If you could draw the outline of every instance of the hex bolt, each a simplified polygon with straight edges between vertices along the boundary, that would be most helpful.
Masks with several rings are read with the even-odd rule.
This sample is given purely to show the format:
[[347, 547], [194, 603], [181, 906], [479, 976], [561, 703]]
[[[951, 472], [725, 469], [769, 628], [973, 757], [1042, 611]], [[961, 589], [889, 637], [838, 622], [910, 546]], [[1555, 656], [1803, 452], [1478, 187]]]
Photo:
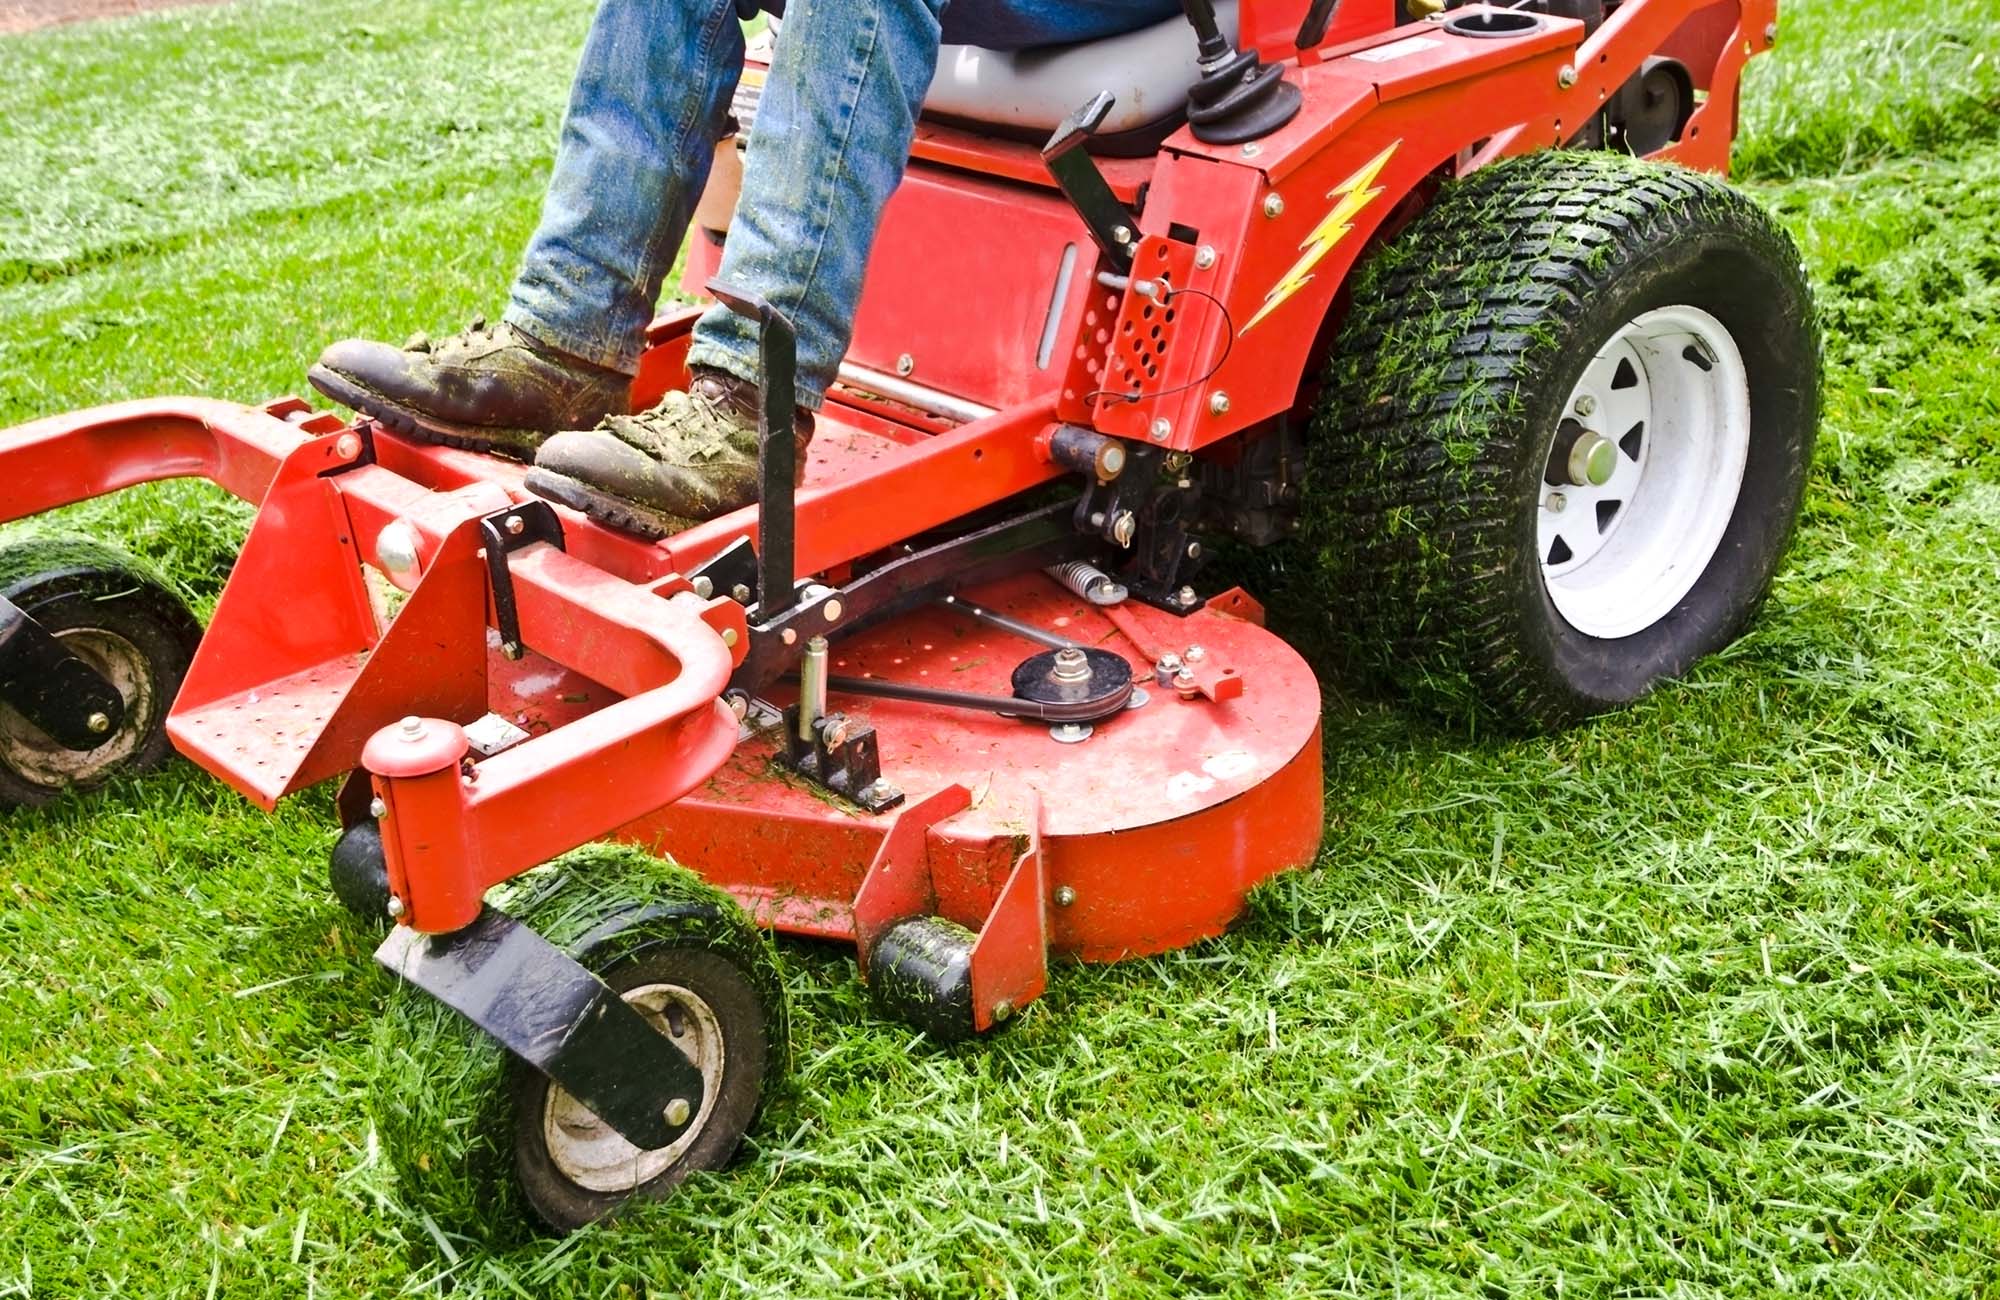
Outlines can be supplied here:
[[1205, 649], [1199, 645], [1191, 645], [1185, 651], [1182, 656], [1183, 661], [1188, 664], [1194, 664], [1202, 662], [1206, 657]]
[[906, 352], [899, 355], [896, 364], [896, 374], [906, 377], [912, 374], [915, 368], [915, 360], [912, 354]]
[[1230, 399], [1227, 393], [1222, 391], [1217, 391], [1211, 395], [1208, 405], [1211, 415], [1220, 416], [1227, 414], [1230, 409]]
[[86, 720], [87, 727], [94, 734], [103, 734], [111, 728], [111, 721], [108, 715], [102, 712], [92, 712]]
[[1560, 88], [1566, 90], [1573, 87], [1579, 78], [1576, 68], [1572, 65], [1566, 64], [1559, 70], [1557, 80]]
[[751, 595], [750, 590], [746, 584], [739, 583], [732, 586], [730, 594], [732, 599], [738, 603], [747, 605], [750, 601]]
[[1121, 245], [1129, 245], [1134, 242], [1134, 233], [1128, 226], [1118, 225], [1113, 228], [1112, 235], [1115, 241]]
[[1051, 674], [1052, 680], [1068, 683], [1084, 682], [1089, 680], [1092, 674], [1087, 655], [1080, 647], [1065, 647], [1055, 651]]
[[387, 914], [393, 919], [402, 917], [407, 909], [406, 904], [399, 896], [391, 895], [386, 906]]
[[1247, 158], [1261, 155], [1261, 146], [1255, 142], [1243, 144], [1242, 151], [1242, 155]]
[[407, 742], [414, 742], [423, 738], [426, 730], [423, 719], [414, 715], [403, 717], [399, 724], [399, 732], [401, 739]]
[[1183, 586], [1176, 594], [1176, 601], [1183, 606], [1193, 606], [1197, 600], [1197, 594], [1191, 586]]
[[518, 515], [509, 515], [504, 522], [505, 531], [511, 536], [521, 536], [525, 531], [526, 526], [523, 518]]
[[1589, 416], [1595, 412], [1597, 405], [1596, 399], [1591, 395], [1586, 393], [1578, 397], [1574, 407], [1576, 414], [1580, 416]]
[[695, 577], [692, 581], [692, 588], [695, 595], [700, 598], [706, 600], [712, 597], [714, 588], [712, 579], [706, 575]]
[[386, 803], [379, 796], [371, 799], [368, 810], [372, 818], [379, 820], [387, 816], [388, 809]]
[[1152, 440], [1158, 442], [1166, 442], [1172, 432], [1172, 425], [1165, 417], [1153, 419], [1149, 427], [1149, 434]]
[[1014, 1003], [1008, 999], [1001, 999], [995, 1003], [992, 1009], [992, 1018], [994, 1022], [1001, 1023], [1011, 1019], [1015, 1012]]
[[1057, 886], [1053, 893], [1053, 902], [1060, 907], [1069, 907], [1075, 903], [1077, 896], [1076, 890], [1072, 887], [1067, 885]]
[[1178, 655], [1172, 653], [1162, 654], [1155, 665], [1155, 676], [1157, 684], [1163, 687], [1170, 686], [1176, 676], [1182, 669], [1182, 662]]
[[1273, 219], [1281, 215], [1285, 209], [1285, 205], [1281, 196], [1275, 192], [1268, 195], [1263, 202], [1262, 209], [1265, 216]]
[[668, 1125], [678, 1127], [686, 1125], [691, 1118], [692, 1108], [685, 1098], [674, 1098], [663, 1108], [663, 1116]]
[[1213, 245], [1204, 244], [1198, 247], [1194, 257], [1194, 264], [1197, 269], [1207, 270], [1212, 268], [1219, 258]]
[[1558, 514], [1563, 512], [1567, 504], [1566, 496], [1560, 492], [1550, 492], [1545, 499], [1544, 506], [1551, 514]]

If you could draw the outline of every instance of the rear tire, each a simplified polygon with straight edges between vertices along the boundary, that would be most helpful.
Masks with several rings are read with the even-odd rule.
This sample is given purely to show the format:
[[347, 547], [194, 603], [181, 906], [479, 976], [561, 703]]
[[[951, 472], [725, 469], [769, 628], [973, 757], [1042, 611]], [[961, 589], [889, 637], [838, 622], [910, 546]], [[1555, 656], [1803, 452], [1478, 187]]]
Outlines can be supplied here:
[[1555, 728], [1631, 701], [1738, 637], [1761, 603], [1793, 530], [1811, 457], [1819, 410], [1819, 337], [1809, 289], [1792, 240], [1748, 198], [1711, 176], [1609, 155], [1550, 152], [1498, 163], [1453, 186], [1360, 273], [1313, 433], [1304, 531], [1316, 557], [1325, 607], [1344, 620], [1354, 659], [1442, 713], [1516, 727]]
[[201, 637], [201, 625], [161, 578], [119, 550], [92, 542], [65, 538], [31, 538], [0, 547], [0, 592], [117, 687], [126, 709], [122, 726], [93, 750], [73, 751], [53, 740], [9, 706], [0, 702], [0, 806], [43, 805], [66, 789], [89, 790], [120, 773], [151, 770], [172, 754], [163, 725]]

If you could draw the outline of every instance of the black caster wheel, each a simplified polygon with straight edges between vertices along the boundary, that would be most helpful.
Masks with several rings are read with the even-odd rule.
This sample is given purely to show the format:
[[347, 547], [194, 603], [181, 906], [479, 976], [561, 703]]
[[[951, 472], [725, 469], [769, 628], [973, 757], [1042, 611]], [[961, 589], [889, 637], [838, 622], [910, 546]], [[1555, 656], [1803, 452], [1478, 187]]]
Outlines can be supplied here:
[[940, 917], [930, 916], [900, 921], [879, 937], [869, 960], [868, 981], [874, 1004], [885, 1016], [904, 1021], [942, 1043], [956, 1043], [975, 1037], [970, 969], [971, 953], [977, 937], [968, 929]]
[[119, 773], [157, 768], [171, 753], [163, 724], [202, 634], [199, 622], [158, 577], [114, 548], [74, 539], [36, 538], [0, 546], [0, 592], [117, 690], [125, 706], [122, 721], [93, 748], [81, 751], [58, 742], [10, 706], [0, 702], [0, 807], [44, 804], [66, 789], [92, 789]]
[[556, 1085], [419, 991], [400, 986], [377, 1042], [376, 1122], [395, 1165], [405, 1203], [453, 1231], [493, 1239], [509, 1231], [505, 1203], [518, 1194], [534, 1217], [561, 1234], [612, 1215], [633, 1202], [664, 1198], [691, 1174], [727, 1166], [784, 1069], [788, 1033], [783, 984], [768, 942], [733, 900], [687, 872], [630, 847], [591, 845], [496, 892], [496, 904], [579, 958], [679, 1048], [704, 1076], [704, 1098], [690, 1125], [672, 1145], [654, 1150], [638, 1149]]

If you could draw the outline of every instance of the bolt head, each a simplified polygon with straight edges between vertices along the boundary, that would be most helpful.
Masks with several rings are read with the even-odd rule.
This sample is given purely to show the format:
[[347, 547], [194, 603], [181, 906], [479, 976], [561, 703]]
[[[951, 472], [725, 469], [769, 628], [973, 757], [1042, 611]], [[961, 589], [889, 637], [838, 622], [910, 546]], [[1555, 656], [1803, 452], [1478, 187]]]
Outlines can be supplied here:
[[385, 576], [398, 588], [407, 592], [415, 589], [420, 577], [419, 539], [414, 527], [405, 520], [398, 519], [384, 526], [377, 535], [375, 542], [376, 560]]
[[913, 355], [909, 353], [903, 353], [898, 356], [896, 367], [896, 373], [900, 376], [909, 376], [915, 370], [915, 361]]
[[688, 1123], [692, 1114], [692, 1108], [685, 1098], [674, 1098], [663, 1108], [663, 1117], [670, 1126], [679, 1127]]
[[1154, 419], [1149, 426], [1149, 435], [1154, 442], [1165, 442], [1172, 434], [1172, 424], [1163, 417]]
[[335, 444], [335, 452], [338, 457], [344, 460], [351, 460], [359, 456], [362, 450], [362, 440], [357, 434], [351, 432], [340, 435]]
[[844, 607], [839, 598], [827, 600], [822, 607], [823, 616], [828, 623], [837, 622], [843, 615]]
[[1134, 242], [1134, 233], [1128, 226], [1118, 225], [1113, 228], [1112, 234], [1115, 241], [1122, 245], [1128, 245]]
[[730, 594], [732, 599], [741, 604], [748, 604], [751, 596], [750, 590], [746, 584], [739, 583], [732, 586]]
[[1058, 907], [1069, 907], [1075, 903], [1077, 896], [1076, 890], [1072, 887], [1067, 885], [1057, 886], [1053, 893], [1053, 900]]
[[1176, 599], [1181, 605], [1190, 606], [1196, 603], [1197, 596], [1192, 586], [1184, 586], [1176, 593]]
[[796, 643], [798, 635], [797, 630], [793, 628], [787, 627], [782, 630], [780, 635], [782, 644], [789, 646]]
[[393, 919], [402, 917], [407, 909], [406, 904], [399, 896], [391, 895], [386, 905], [386, 913]]
[[1275, 192], [1266, 196], [1261, 207], [1266, 218], [1275, 218], [1281, 215], [1285, 209], [1285, 205], [1281, 196]]
[[1575, 66], [1565, 64], [1559, 71], [1557, 80], [1560, 88], [1568, 89], [1574, 86], [1579, 78]]
[[726, 647], [732, 648], [739, 642], [739, 635], [736, 629], [732, 627], [722, 629], [721, 640]]
[[1775, 22], [1768, 23], [1764, 31], [1765, 39], [1767, 43], [1775, 44], [1778, 36], [1779, 29], [1778, 24]]
[[379, 820], [386, 816], [388, 809], [385, 801], [377, 797], [372, 799], [369, 805], [369, 813], [372, 818]]
[[1609, 482], [1617, 467], [1618, 448], [1611, 440], [1595, 433], [1587, 433], [1576, 441], [1570, 452], [1568, 468], [1571, 481], [1578, 486], [1602, 487]]
[[712, 579], [707, 576], [698, 576], [692, 580], [692, 588], [695, 595], [702, 599], [708, 599], [712, 597], [714, 588]]
[[1219, 416], [1227, 414], [1231, 406], [1230, 398], [1226, 392], [1218, 391], [1211, 395], [1209, 402], [1209, 409], [1212, 415]]
[[399, 724], [399, 735], [405, 742], [412, 742], [422, 739], [426, 731], [423, 719], [414, 715], [403, 717]]
[[525, 521], [520, 515], [511, 515], [506, 518], [503, 525], [507, 534], [511, 536], [521, 536], [525, 531]]
[[1597, 407], [1596, 399], [1588, 393], [1578, 397], [1574, 405], [1574, 412], [1580, 416], [1588, 416], [1594, 413]]
[[102, 712], [92, 712], [86, 721], [86, 725], [92, 733], [101, 735], [109, 731], [111, 726], [111, 721], [108, 715]]
[[1551, 514], [1559, 514], [1565, 510], [1567, 503], [1567, 497], [1562, 492], [1551, 492], [1545, 497], [1544, 506]]
[[1204, 551], [1198, 542], [1190, 541], [1186, 549], [1186, 554], [1189, 559], [1198, 559]]
[[1217, 263], [1217, 253], [1213, 245], [1203, 244], [1198, 247], [1194, 257], [1194, 264], [1196, 268], [1206, 270], [1211, 268]]
[[1255, 142], [1243, 144], [1242, 151], [1243, 157], [1255, 157], [1261, 155], [1261, 146]]
[[1192, 645], [1186, 649], [1182, 657], [1184, 662], [1190, 664], [1201, 663], [1206, 657], [1205, 649], [1199, 645]]
[[1136, 532], [1136, 520], [1131, 511], [1121, 511], [1113, 518], [1111, 530], [1111, 540], [1121, 547], [1127, 547], [1131, 545]]
[[1011, 1000], [1001, 999], [995, 1003], [992, 1009], [992, 1018], [996, 1023], [1008, 1021], [1015, 1013], [1015, 1007]]

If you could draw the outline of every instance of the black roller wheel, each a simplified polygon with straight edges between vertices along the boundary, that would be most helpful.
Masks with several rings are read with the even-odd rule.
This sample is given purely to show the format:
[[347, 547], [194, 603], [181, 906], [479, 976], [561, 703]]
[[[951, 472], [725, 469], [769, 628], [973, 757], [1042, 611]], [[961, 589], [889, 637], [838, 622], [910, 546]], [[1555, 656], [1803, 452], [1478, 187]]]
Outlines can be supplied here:
[[788, 1026], [782, 984], [769, 944], [732, 899], [684, 871], [629, 846], [590, 846], [495, 893], [496, 903], [578, 957], [679, 1046], [704, 1074], [705, 1098], [687, 1131], [670, 1147], [646, 1152], [633, 1146], [541, 1074], [507, 1056], [496, 1044], [424, 994], [400, 985], [377, 1043], [376, 1118], [408, 1205], [452, 1233], [490, 1240], [507, 1237], [519, 1218], [515, 1196], [546, 1226], [564, 1233], [610, 1215], [633, 1200], [663, 1198], [695, 1171], [720, 1169], [731, 1160], [772, 1085], [783, 1075]]
[[1819, 334], [1798, 251], [1786, 234], [1748, 198], [1708, 175], [1609, 155], [1554, 152], [1498, 163], [1453, 186], [1360, 273], [1314, 430], [1305, 528], [1332, 608], [1357, 659], [1448, 714], [1516, 726], [1555, 727], [1628, 702], [1739, 636], [1761, 603], [1795, 526], [1819, 412]]
[[0, 546], [0, 591], [116, 688], [125, 705], [122, 723], [92, 750], [75, 750], [58, 743], [8, 705], [0, 702], [0, 807], [43, 804], [66, 789], [93, 789], [119, 772], [157, 768], [171, 753], [163, 725], [202, 633], [198, 622], [160, 577], [114, 548], [75, 539], [32, 538]]

